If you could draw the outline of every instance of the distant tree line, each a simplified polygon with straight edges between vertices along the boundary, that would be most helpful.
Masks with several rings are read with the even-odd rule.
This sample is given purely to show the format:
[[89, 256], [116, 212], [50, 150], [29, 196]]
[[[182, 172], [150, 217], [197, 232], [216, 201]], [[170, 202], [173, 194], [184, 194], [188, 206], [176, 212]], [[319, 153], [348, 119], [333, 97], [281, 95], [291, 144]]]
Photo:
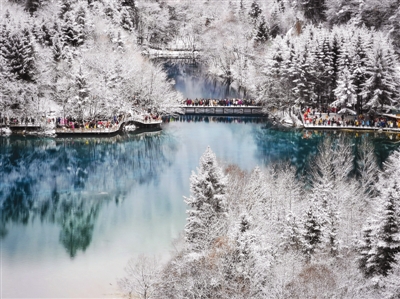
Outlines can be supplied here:
[[333, 105], [337, 107], [353, 107], [359, 112], [366, 110], [381, 110], [385, 107], [396, 107], [400, 99], [400, 78], [399, 65], [393, 48], [389, 40], [382, 35], [368, 29], [350, 25], [333, 27], [332, 30], [311, 26], [304, 28], [302, 34], [297, 37], [292, 36], [281, 39], [276, 39], [268, 54], [261, 83], [259, 87], [260, 99], [270, 108], [289, 107], [294, 105], [309, 106], [324, 106]]

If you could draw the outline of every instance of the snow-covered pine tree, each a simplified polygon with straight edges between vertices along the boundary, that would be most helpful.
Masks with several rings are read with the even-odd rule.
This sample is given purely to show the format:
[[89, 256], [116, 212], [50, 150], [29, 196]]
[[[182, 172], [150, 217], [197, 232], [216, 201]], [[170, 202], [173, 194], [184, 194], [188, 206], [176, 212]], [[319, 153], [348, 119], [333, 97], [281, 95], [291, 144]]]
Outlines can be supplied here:
[[288, 83], [288, 80], [286, 76], [282, 50], [281, 49], [285, 45], [276, 42], [271, 51], [272, 57], [268, 59], [265, 67], [265, 75], [262, 84], [262, 86], [264, 105], [267, 109], [286, 109], [290, 107], [291, 98], [287, 94], [286, 88]]
[[83, 5], [81, 5], [78, 9], [76, 13], [75, 24], [76, 22], [77, 34], [76, 38], [77, 40], [77, 44], [78, 46], [83, 44], [86, 39], [86, 13], [85, 9]]
[[334, 99], [334, 90], [336, 89], [337, 85], [337, 79], [339, 75], [339, 58], [341, 51], [341, 45], [339, 39], [339, 37], [335, 34], [333, 37], [331, 48], [331, 52], [332, 70], [331, 92], [330, 98], [332, 103]]
[[303, 251], [306, 256], [307, 260], [310, 260], [312, 256], [320, 246], [323, 236], [323, 221], [318, 215], [318, 214], [313, 207], [313, 205], [311, 202], [310, 206], [304, 215], [302, 220], [303, 226], [302, 232], [303, 246]]
[[292, 250], [299, 251], [303, 249], [302, 230], [302, 223], [298, 223], [298, 221], [292, 211], [290, 211], [286, 217], [286, 221], [284, 222], [283, 229], [281, 236], [281, 242], [280, 246], [286, 250]]
[[36, 72], [36, 62], [34, 44], [34, 40], [28, 28], [24, 28], [22, 31], [21, 43], [21, 47], [22, 63], [23, 68], [20, 73], [20, 77], [26, 81], [30, 82], [34, 81], [34, 77]]
[[334, 91], [335, 97], [336, 95], [336, 100], [331, 104], [337, 107], [348, 107], [350, 106], [354, 108], [357, 102], [356, 88], [353, 82], [353, 78], [347, 66], [345, 66], [342, 70], [337, 82], [337, 87]]
[[191, 196], [184, 199], [190, 208], [187, 211], [187, 222], [185, 226], [185, 238], [188, 248], [194, 251], [201, 251], [210, 248], [216, 238], [226, 235], [226, 193], [227, 183], [226, 178], [217, 162], [215, 154], [208, 147], [200, 159], [199, 167], [197, 169], [197, 174], [192, 173], [190, 180], [190, 186]]
[[367, 66], [369, 62], [367, 55], [365, 51], [364, 41], [360, 34], [358, 34], [356, 43], [354, 51], [355, 51], [352, 63], [352, 75], [354, 88], [356, 93], [357, 101], [357, 109], [359, 113], [362, 113], [363, 107], [363, 99], [362, 95], [364, 92], [364, 88], [367, 78], [366, 72]]
[[351, 46], [353, 46], [346, 41], [343, 41], [342, 44], [341, 51], [338, 59], [339, 67], [339, 72], [341, 72], [344, 68], [348, 67], [349, 71], [353, 71], [352, 70], [351, 68], [352, 64]]
[[372, 243], [372, 232], [373, 232], [371, 220], [368, 220], [368, 221], [366, 225], [362, 230], [362, 238], [358, 243], [358, 249], [359, 255], [357, 259], [360, 270], [364, 273], [364, 275], [368, 277], [372, 276], [374, 272], [372, 267], [370, 265], [371, 252], [373, 244]]
[[121, 22], [121, 26], [125, 29], [131, 31], [138, 27], [139, 17], [139, 11], [137, 6], [135, 0], [122, 0], [120, 4], [120, 9], [121, 19], [120, 17]]
[[344, 24], [348, 22], [357, 15], [359, 11], [360, 3], [358, 0], [338, 0], [334, 1], [327, 1], [326, 4], [327, 9], [326, 14], [327, 21], [332, 25], [339, 24]]
[[[269, 22], [270, 24], [270, 28], [269, 32], [271, 37], [275, 39], [277, 35], [281, 34], [281, 30], [280, 21], [278, 16], [279, 12], [276, 10], [274, 10], [271, 15]], [[281, 1], [282, 5], [284, 4]]]
[[297, 65], [297, 54], [293, 42], [292, 44], [288, 38], [287, 45], [282, 52], [286, 52], [284, 50], [288, 53], [282, 53], [282, 57], [287, 57], [284, 59], [282, 64], [281, 79], [285, 88], [281, 92], [285, 92], [287, 100], [294, 104], [296, 99], [294, 93], [294, 89], [296, 85], [294, 81], [296, 78], [295, 66]]
[[262, 16], [260, 21], [257, 27], [257, 31], [256, 33], [255, 40], [260, 43], [264, 43], [269, 40], [269, 30], [266, 24], [266, 22], [264, 16]]
[[269, 265], [267, 255], [262, 255], [263, 248], [260, 242], [260, 238], [257, 238], [257, 234], [254, 230], [255, 226], [251, 217], [246, 213], [242, 213], [239, 217], [238, 231], [235, 240], [236, 245], [234, 251], [235, 261], [234, 265], [229, 265], [235, 267], [233, 276], [229, 285], [236, 284], [237, 291], [241, 292], [243, 297], [248, 298], [265, 298], [265, 294], [263, 294], [263, 286], [267, 278]]
[[329, 39], [326, 35], [323, 40], [323, 49], [322, 47], [323, 55], [323, 59], [322, 57], [323, 63], [324, 71], [322, 75], [322, 79], [325, 86], [324, 97], [328, 99], [334, 89], [335, 80], [334, 79], [334, 63], [332, 55], [332, 50]]
[[3, 29], [2, 38], [3, 42], [4, 42], [1, 48], [1, 56], [5, 59], [7, 66], [8, 72], [15, 74], [17, 79], [20, 79], [31, 83], [34, 79], [35, 71], [35, 53], [33, 43], [33, 38], [27, 28], [23, 28], [21, 31], [11, 34], [7, 29]]
[[60, 8], [59, 15], [60, 19], [64, 19], [66, 13], [71, 11], [73, 10], [74, 0], [60, 0]]
[[298, 58], [297, 56], [296, 62], [293, 66], [293, 72], [294, 78], [293, 83], [296, 85], [293, 89], [293, 93], [295, 97], [295, 103], [302, 106], [307, 105], [312, 105], [315, 99], [314, 86], [315, 73], [312, 64], [312, 59], [308, 50], [307, 45], [304, 45], [304, 49], [300, 52]]
[[301, 0], [300, 2], [299, 0], [300, 8], [303, 10], [305, 17], [312, 21], [314, 23], [318, 23], [323, 21], [326, 19], [325, 12], [326, 9], [325, 4], [325, 0]]
[[41, 24], [39, 31], [39, 35], [38, 42], [39, 42], [43, 45], [50, 46], [52, 46], [52, 41], [54, 33], [48, 26], [48, 25], [43, 18], [42, 22], [42, 26]]
[[257, 2], [254, 0], [252, 3], [250, 8], [249, 15], [251, 18], [253, 23], [257, 23], [257, 21], [259, 17], [262, 13], [262, 10]]
[[265, 207], [267, 204], [267, 193], [266, 186], [264, 182], [265, 178], [263, 173], [259, 167], [256, 167], [252, 172], [250, 176], [249, 181], [246, 185], [244, 189], [244, 198], [246, 199], [245, 204], [246, 210], [250, 212], [253, 215], [257, 214], [262, 215], [261, 218], [264, 218], [263, 212], [265, 211]]
[[73, 11], [69, 11], [64, 14], [64, 19], [62, 25], [61, 23], [62, 40], [66, 42], [68, 44], [74, 47], [79, 46], [82, 41], [81, 37], [80, 28], [76, 22], [76, 17]]
[[377, 206], [376, 211], [371, 220], [364, 230], [369, 233], [364, 235], [362, 240], [359, 245], [359, 264], [360, 268], [367, 277], [380, 275], [387, 276], [392, 268], [396, 260], [396, 256], [400, 251], [400, 186], [397, 180], [400, 171], [398, 166], [400, 159], [400, 151], [395, 151], [388, 159], [385, 163], [385, 169], [377, 186], [379, 194], [376, 201]]
[[359, 176], [358, 180], [360, 184], [361, 191], [365, 194], [366, 199], [373, 198], [376, 194], [375, 181], [376, 183], [376, 175], [379, 168], [376, 159], [373, 146], [368, 139], [364, 135], [363, 137], [357, 151], [358, 155], [356, 162], [356, 167], [357, 175]]
[[85, 117], [85, 113], [87, 109], [87, 104], [89, 100], [89, 90], [86, 77], [82, 69], [82, 66], [80, 66], [79, 70], [76, 74], [73, 79], [74, 79], [76, 93], [69, 103], [70, 109], [77, 117], [78, 121], [83, 122]]
[[[319, 39], [317, 36], [317, 41], [315, 46], [313, 50], [314, 62], [315, 76], [320, 79], [316, 81], [314, 87], [314, 91], [316, 95], [318, 103], [322, 104], [322, 97], [327, 91], [328, 86], [327, 85], [328, 82], [326, 74], [329, 72], [329, 66], [326, 67], [324, 59], [325, 57], [324, 52], [325, 40], [321, 34], [319, 34]], [[329, 42], [328, 45], [329, 47]]]
[[395, 261], [396, 254], [400, 253], [400, 226], [398, 204], [400, 197], [400, 187], [395, 181], [394, 184], [385, 190], [380, 190], [381, 193], [378, 199], [379, 208], [371, 227], [366, 229], [369, 234], [364, 235], [364, 241], [359, 245], [360, 257], [360, 267], [361, 269], [367, 277], [379, 275], [387, 276], [392, 268]]
[[338, 229], [340, 224], [340, 220], [338, 211], [335, 205], [336, 204], [330, 204], [325, 220], [324, 230], [324, 236], [325, 240], [324, 242], [330, 255], [332, 256], [336, 256], [339, 252], [340, 242], [339, 243], [338, 233]]
[[398, 102], [398, 98], [396, 97], [398, 81], [397, 73], [389, 49], [384, 49], [382, 43], [377, 50], [373, 59], [373, 64], [372, 69], [366, 71], [369, 77], [364, 86], [364, 96], [367, 100], [366, 106], [371, 108], [382, 109], [384, 105], [393, 106]]

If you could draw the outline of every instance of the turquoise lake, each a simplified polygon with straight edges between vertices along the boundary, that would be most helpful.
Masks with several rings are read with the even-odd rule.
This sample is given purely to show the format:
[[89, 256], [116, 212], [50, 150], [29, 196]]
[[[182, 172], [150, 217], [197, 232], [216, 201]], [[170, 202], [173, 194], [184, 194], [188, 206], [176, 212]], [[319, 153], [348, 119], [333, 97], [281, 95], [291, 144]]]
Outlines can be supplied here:
[[[381, 163], [398, 145], [399, 136], [325, 132], [308, 132], [300, 130], [284, 130], [271, 128], [264, 118], [247, 118], [187, 116], [165, 119], [162, 131], [142, 134], [127, 133], [123, 135], [109, 138], [79, 138], [71, 139], [26, 137], [20, 136], [0, 137], [0, 222], [1, 258], [1, 298], [112, 298], [118, 295], [116, 280], [124, 276], [124, 269], [129, 259], [144, 253], [166, 259], [173, 248], [171, 242], [183, 231], [186, 216], [183, 196], [189, 196], [189, 177], [196, 169], [200, 157], [209, 145], [219, 159], [227, 164], [233, 163], [248, 171], [257, 166], [264, 167], [270, 164], [285, 161], [292, 163], [300, 172], [307, 169], [309, 162], [317, 152], [317, 147], [323, 138], [345, 135], [347, 140], [357, 145], [363, 138], [367, 138], [374, 146], [378, 159]], [[185, 85], [197, 86], [191, 80], [200, 80], [189, 73]], [[188, 97], [194, 96], [194, 89], [181, 90]], [[178, 69], [171, 76], [176, 78], [183, 69]]]

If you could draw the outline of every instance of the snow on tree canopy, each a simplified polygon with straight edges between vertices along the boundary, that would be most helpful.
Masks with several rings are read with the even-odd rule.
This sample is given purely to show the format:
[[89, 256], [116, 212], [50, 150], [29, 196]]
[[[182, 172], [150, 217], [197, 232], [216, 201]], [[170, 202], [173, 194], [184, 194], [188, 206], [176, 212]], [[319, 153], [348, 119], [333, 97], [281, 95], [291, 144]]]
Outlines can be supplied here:
[[195, 250], [201, 250], [211, 245], [215, 238], [221, 236], [225, 229], [221, 224], [226, 212], [226, 178], [217, 162], [215, 154], [208, 148], [200, 159], [199, 167], [197, 169], [197, 174], [192, 173], [190, 180], [190, 186], [191, 196], [185, 200], [189, 207], [187, 211], [188, 216], [185, 228], [185, 236], [189, 246]]

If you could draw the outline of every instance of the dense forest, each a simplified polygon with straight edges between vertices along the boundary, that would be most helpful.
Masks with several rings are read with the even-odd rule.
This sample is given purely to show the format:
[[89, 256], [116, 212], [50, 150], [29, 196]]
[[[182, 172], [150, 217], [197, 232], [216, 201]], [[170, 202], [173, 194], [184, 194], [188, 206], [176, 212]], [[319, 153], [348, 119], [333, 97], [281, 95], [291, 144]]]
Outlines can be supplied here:
[[281, 0], [180, 1], [126, 0], [117, 1], [71, 0], [9, 0], [2, 2], [0, 31], [1, 47], [0, 55], [1, 109], [3, 116], [38, 116], [50, 110], [83, 119], [109, 116], [124, 112], [137, 112], [149, 108], [160, 113], [170, 113], [172, 107], [182, 100], [181, 95], [173, 91], [172, 87], [161, 67], [150, 61], [146, 55], [156, 48], [159, 56], [172, 51], [193, 54], [201, 64], [206, 65], [209, 73], [222, 78], [248, 96], [262, 102], [268, 110], [308, 105], [347, 105], [359, 111], [389, 109], [398, 105], [400, 82], [398, 54], [400, 50], [400, 2], [393, 0], [305, 0], [301, 1]]
[[289, 164], [275, 164], [264, 169], [256, 168], [250, 173], [244, 172], [234, 165], [223, 165], [209, 147], [200, 159], [199, 166], [190, 179], [190, 197], [184, 199], [188, 206], [186, 225], [182, 238], [174, 244], [174, 255], [164, 267], [155, 258], [143, 257], [130, 261], [126, 269], [127, 276], [119, 280], [120, 287], [126, 294], [136, 298], [398, 298], [400, 290], [399, 269], [400, 238], [399, 171], [400, 152], [396, 151], [388, 159], [382, 172], [378, 168], [372, 145], [364, 138], [356, 148], [343, 135], [339, 138], [327, 138], [319, 145], [317, 158], [311, 160], [309, 170], [301, 177]]

